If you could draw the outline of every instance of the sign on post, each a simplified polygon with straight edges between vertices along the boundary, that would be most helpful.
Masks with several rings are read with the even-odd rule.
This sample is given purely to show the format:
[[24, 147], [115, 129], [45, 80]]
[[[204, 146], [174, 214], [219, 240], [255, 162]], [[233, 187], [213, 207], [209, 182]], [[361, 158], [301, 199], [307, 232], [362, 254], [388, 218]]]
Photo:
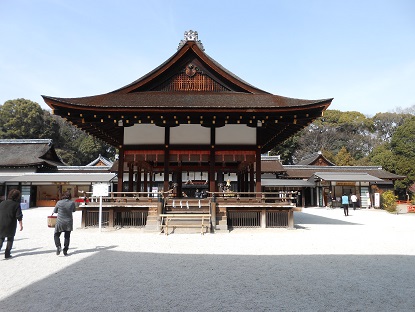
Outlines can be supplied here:
[[109, 195], [108, 188], [109, 190], [109, 184], [105, 183], [100, 183], [98, 184], [93, 184], [93, 192], [92, 196], [101, 198], [100, 199], [99, 210], [99, 229], [101, 232], [102, 218], [102, 198], [103, 196], [106, 197]]
[[109, 195], [109, 193], [108, 188], [109, 190], [109, 184], [105, 183], [101, 183], [97, 184], [93, 184], [93, 192], [92, 196], [97, 196], [95, 197], [103, 196], [105, 197]]
[[374, 196], [374, 207], [376, 208], [380, 208], [380, 193], [375, 193]]

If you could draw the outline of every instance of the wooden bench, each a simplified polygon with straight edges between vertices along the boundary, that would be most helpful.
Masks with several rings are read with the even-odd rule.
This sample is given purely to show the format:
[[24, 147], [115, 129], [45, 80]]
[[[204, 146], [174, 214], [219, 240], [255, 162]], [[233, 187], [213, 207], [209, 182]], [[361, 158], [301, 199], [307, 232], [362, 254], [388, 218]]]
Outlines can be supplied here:
[[415, 213], [415, 205], [408, 205], [407, 208], [407, 212], [410, 213]]
[[[204, 234], [204, 229], [207, 230], [210, 226], [210, 222], [211, 214], [186, 213], [181, 214], [160, 214], [161, 220], [161, 232], [163, 229], [165, 234], [168, 235], [168, 227], [177, 228], [195, 228], [201, 227], [201, 234]], [[193, 223], [171, 224], [175, 221], [196, 221]]]

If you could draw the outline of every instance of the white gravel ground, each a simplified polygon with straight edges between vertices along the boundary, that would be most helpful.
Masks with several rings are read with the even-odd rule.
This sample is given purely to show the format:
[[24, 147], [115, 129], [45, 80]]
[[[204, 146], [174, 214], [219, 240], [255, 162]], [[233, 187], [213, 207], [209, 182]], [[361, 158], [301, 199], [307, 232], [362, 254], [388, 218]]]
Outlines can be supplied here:
[[350, 210], [350, 217], [345, 217], [341, 209], [307, 208], [294, 214], [296, 229], [268, 229], [236, 230], [229, 233], [205, 234], [174, 234], [167, 236], [138, 229], [102, 230], [80, 228], [80, 212], [75, 213], [75, 229], [72, 233], [69, 256], [56, 256], [53, 240], [53, 229], [47, 228], [46, 218], [53, 208], [35, 208], [24, 211], [24, 230], [16, 234], [12, 260], [4, 260], [4, 248], [0, 253], [0, 311], [374, 311], [415, 311], [415, 214], [393, 215], [381, 210]]

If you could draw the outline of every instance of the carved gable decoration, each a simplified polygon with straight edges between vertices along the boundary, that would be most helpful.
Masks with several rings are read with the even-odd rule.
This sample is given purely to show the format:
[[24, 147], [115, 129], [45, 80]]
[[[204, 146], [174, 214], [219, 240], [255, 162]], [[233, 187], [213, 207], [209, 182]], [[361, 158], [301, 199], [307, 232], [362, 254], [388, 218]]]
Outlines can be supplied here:
[[297, 165], [302, 165], [321, 166], [334, 166], [335, 164], [331, 162], [325, 157], [323, 156], [321, 152], [319, 152], [302, 159], [299, 163], [298, 161]]
[[151, 91], [164, 91], [168, 92], [173, 91], [201, 91], [218, 92], [222, 92], [231, 91], [230, 89], [214, 80], [204, 71], [193, 63], [189, 63], [178, 73], [169, 79], [158, 86], [154, 87]]
[[333, 166], [334, 164], [329, 161], [322, 155], [318, 155], [318, 157], [309, 165], [318, 166]]

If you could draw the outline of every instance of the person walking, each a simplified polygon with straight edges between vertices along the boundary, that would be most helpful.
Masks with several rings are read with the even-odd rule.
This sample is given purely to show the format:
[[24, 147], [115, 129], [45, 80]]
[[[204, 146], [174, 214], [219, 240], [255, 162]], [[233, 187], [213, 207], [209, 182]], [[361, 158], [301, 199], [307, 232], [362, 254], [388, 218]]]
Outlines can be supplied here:
[[56, 249], [56, 254], [59, 255], [61, 251], [61, 244], [60, 237], [62, 232], [64, 232], [64, 243], [63, 254], [66, 256], [69, 248], [71, 231], [73, 230], [73, 212], [75, 212], [75, 203], [71, 199], [71, 193], [68, 191], [62, 195], [62, 199], [57, 202], [55, 207], [52, 213], [57, 213], [58, 215], [55, 227], [54, 238]]
[[342, 199], [342, 203], [344, 211], [345, 216], [348, 216], [348, 211], [349, 199], [347, 195], [345, 194], [343, 194]]
[[352, 194], [351, 197], [351, 201], [353, 206], [353, 210], [356, 210], [357, 201], [358, 199], [356, 195], [354, 194]]
[[7, 243], [5, 251], [5, 259], [8, 259], [12, 257], [11, 252], [17, 227], [17, 221], [19, 222], [20, 230], [21, 232], [23, 229], [23, 225], [22, 220], [23, 216], [20, 205], [20, 191], [16, 189], [12, 189], [9, 193], [7, 199], [0, 203], [0, 251], [6, 238], [7, 238]]

